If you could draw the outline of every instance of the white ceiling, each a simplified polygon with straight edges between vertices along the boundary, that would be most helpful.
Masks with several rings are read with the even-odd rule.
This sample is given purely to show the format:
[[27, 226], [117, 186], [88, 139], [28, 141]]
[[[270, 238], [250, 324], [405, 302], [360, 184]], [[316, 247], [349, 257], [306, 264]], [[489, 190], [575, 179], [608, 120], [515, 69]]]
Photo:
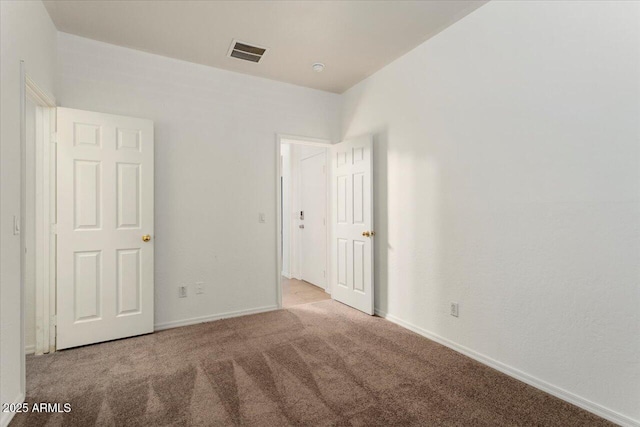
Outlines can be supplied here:
[[[337, 93], [341, 93], [482, 5], [486, 1], [75, 1], [44, 1], [44, 3], [58, 30], [109, 43], [197, 63]], [[226, 56], [233, 38], [270, 48], [259, 64], [251, 63]], [[314, 73], [311, 66], [314, 62], [321, 62], [327, 65], [323, 73]]]

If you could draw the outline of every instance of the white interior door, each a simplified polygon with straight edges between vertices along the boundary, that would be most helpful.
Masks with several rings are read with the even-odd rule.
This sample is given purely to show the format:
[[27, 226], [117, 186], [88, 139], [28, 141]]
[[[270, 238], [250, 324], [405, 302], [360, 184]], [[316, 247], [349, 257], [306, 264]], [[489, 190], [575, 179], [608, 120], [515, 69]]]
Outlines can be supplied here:
[[326, 164], [326, 154], [323, 149], [322, 152], [307, 158], [301, 159], [299, 163], [300, 177], [301, 210], [304, 214], [304, 219], [299, 219], [299, 225], [305, 227], [300, 229], [300, 237], [301, 279], [324, 289], [326, 285], [326, 180], [325, 168]]
[[332, 277], [332, 298], [369, 314], [374, 314], [373, 253], [373, 188], [372, 139], [367, 136], [335, 144], [332, 148], [331, 163], [332, 237], [331, 241]]
[[64, 108], [57, 108], [58, 150], [57, 157], [57, 348], [61, 349], [153, 332], [154, 309], [153, 247], [154, 207], [154, 148], [153, 121]]

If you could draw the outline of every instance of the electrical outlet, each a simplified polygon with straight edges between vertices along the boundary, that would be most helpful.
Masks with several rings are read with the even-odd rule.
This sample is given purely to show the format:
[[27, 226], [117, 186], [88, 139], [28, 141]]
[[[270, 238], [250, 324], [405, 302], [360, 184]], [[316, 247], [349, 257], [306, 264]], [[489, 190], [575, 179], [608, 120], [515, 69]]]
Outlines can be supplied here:
[[179, 292], [179, 296], [180, 298], [184, 298], [187, 297], [187, 286], [185, 285], [181, 285], [183, 286], [179, 286], [178, 290]]
[[450, 307], [450, 315], [455, 317], [459, 317], [459, 308], [458, 303], [454, 302], [451, 302]]
[[195, 285], [195, 290], [196, 294], [204, 294], [204, 282], [196, 282]]
[[264, 223], [266, 222], [266, 218], [265, 213], [260, 212], [258, 217], [259, 223]]

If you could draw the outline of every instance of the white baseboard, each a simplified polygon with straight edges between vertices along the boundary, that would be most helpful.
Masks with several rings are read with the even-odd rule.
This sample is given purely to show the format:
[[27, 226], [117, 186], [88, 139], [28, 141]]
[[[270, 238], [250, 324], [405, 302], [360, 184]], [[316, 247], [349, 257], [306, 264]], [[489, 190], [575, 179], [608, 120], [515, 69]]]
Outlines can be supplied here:
[[375, 309], [375, 314], [427, 338], [441, 344], [512, 377], [577, 406], [610, 421], [625, 427], [640, 427], [640, 421], [631, 418], [574, 394], [505, 364], [447, 339], [403, 320], [378, 309]]
[[282, 270], [281, 275], [284, 277], [288, 279], [291, 279], [292, 277], [290, 273], [289, 272], [285, 272], [283, 271]]
[[159, 323], [154, 325], [154, 331], [158, 331], [168, 329], [185, 326], [197, 324], [221, 319], [237, 317], [247, 315], [273, 311], [278, 309], [277, 304], [272, 306], [260, 307], [252, 309], [238, 311], [191, 318], [182, 320]]
[[[0, 416], [0, 427], [7, 427], [13, 418], [15, 414], [15, 412], [2, 412]], [[24, 402], [25, 398], [24, 394], [20, 393], [12, 403], [18, 405], [16, 404], [20, 404]]]
[[29, 345], [25, 346], [25, 353], [26, 355], [35, 354], [35, 345]]

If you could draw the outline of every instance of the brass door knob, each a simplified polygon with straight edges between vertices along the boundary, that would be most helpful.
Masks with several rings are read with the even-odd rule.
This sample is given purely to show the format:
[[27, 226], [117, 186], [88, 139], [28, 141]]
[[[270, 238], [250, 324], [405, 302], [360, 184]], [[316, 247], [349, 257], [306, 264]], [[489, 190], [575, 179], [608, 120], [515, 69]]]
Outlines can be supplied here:
[[370, 237], [371, 235], [372, 234], [368, 231], [364, 231], [362, 234], [362, 236], [366, 237]]
[[147, 234], [148, 235], [143, 235], [142, 237], [142, 241], [147, 242], [149, 242], [151, 240], [151, 236]]

